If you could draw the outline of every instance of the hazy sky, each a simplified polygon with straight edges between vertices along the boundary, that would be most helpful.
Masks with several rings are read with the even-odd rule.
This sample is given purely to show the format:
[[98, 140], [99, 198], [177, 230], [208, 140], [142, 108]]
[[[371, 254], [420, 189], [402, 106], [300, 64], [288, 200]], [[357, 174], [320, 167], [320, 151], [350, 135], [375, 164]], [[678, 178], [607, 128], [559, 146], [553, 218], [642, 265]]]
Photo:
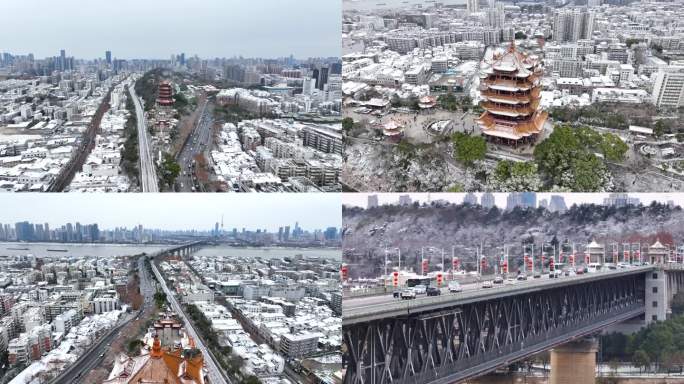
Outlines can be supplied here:
[[138, 193], [116, 194], [87, 194], [77, 193], [55, 194], [21, 194], [5, 193], [0, 195], [0, 223], [12, 223], [25, 220], [37, 223], [48, 222], [52, 227], [68, 222], [97, 223], [104, 228], [142, 224], [147, 228], [209, 230], [224, 215], [224, 229], [239, 228], [277, 230], [279, 226], [289, 225], [293, 227], [296, 220], [303, 229], [323, 229], [329, 226], [341, 227], [341, 194], [290, 194], [283, 193], [271, 194], [146, 194]]
[[[560, 195], [564, 196], [567, 207], [573, 204], [589, 203], [602, 204], [604, 198], [609, 195], [606, 193], [537, 193], [537, 203], [542, 199], [549, 201], [551, 195]], [[684, 193], [632, 193], [628, 196], [640, 198], [641, 202], [647, 204], [654, 200], [665, 202], [672, 200], [679, 205], [684, 206]], [[363, 207], [367, 207], [367, 197], [369, 194], [362, 194], [344, 194], [342, 199], [344, 205], [353, 205]], [[461, 203], [465, 194], [459, 193], [430, 193], [430, 199], [434, 201], [440, 199], [446, 200], [457, 203]], [[397, 203], [400, 193], [395, 194], [389, 193], [375, 193], [378, 195], [380, 204], [389, 203]], [[496, 205], [501, 208], [506, 208], [506, 193], [494, 193]], [[428, 200], [428, 193], [409, 193], [413, 200], [424, 202]], [[477, 192], [478, 201], [482, 194]]]
[[267, 58], [294, 55], [299, 58], [327, 56], [339, 56], [341, 51], [341, 0], [204, 0], [192, 1], [170, 0], [119, 0], [115, 1], [95, 0], [2, 0], [0, 16], [0, 50], [20, 54], [33, 53], [36, 58], [59, 55], [59, 49], [65, 49], [67, 56], [90, 59], [104, 56], [105, 50], [111, 50], [113, 57], [125, 59], [134, 58], [169, 58], [172, 53], [185, 52], [186, 57], [196, 54], [205, 58], [238, 56]]

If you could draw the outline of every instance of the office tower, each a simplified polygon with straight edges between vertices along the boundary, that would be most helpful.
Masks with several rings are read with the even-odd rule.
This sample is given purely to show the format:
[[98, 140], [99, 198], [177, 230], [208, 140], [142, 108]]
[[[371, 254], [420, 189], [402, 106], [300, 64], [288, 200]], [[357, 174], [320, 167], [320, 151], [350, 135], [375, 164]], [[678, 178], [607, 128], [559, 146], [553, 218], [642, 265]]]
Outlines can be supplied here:
[[64, 71], [66, 68], [66, 59], [65, 50], [63, 49], [61, 50], [60, 51], [59, 66], [60, 70]]
[[326, 85], [328, 81], [329, 71], [329, 67], [327, 66], [322, 66], [319, 70], [318, 77], [317, 86], [319, 90], [324, 90], [325, 83]]
[[494, 8], [490, 8], [487, 12], [487, 17], [488, 25], [497, 28], [503, 28], [505, 19], [504, 4], [500, 2], [497, 2]]
[[548, 210], [551, 212], [555, 212], [562, 213], [566, 211], [567, 207], [563, 196], [561, 195], [552, 195], [549, 203]]
[[684, 66], [671, 66], [663, 67], [656, 73], [652, 96], [652, 101], [657, 107], [676, 108], [684, 106]]
[[106, 61], [108, 65], [110, 65], [112, 64], [112, 60], [111, 51], [106, 51], [105, 54]]
[[479, 0], [466, 0], [467, 2], [466, 7], [467, 5], [467, 11], [471, 13], [475, 12], [479, 12]]

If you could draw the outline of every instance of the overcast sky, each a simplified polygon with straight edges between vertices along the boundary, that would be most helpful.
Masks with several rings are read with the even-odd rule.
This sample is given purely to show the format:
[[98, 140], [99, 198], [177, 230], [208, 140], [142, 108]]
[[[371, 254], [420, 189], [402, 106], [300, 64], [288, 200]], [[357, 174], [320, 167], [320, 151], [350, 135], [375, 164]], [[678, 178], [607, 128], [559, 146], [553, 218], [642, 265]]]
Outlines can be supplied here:
[[59, 49], [65, 49], [67, 56], [90, 59], [104, 56], [105, 50], [111, 50], [113, 57], [125, 59], [134, 58], [169, 58], [171, 54], [185, 52], [187, 57], [196, 54], [205, 58], [238, 56], [271, 58], [293, 55], [298, 58], [339, 56], [341, 49], [341, 0], [206, 0], [192, 1], [170, 0], [119, 0], [115, 1], [93, 0], [2, 0], [0, 16], [0, 50], [17, 54], [33, 53], [36, 58], [59, 55]]
[[[609, 195], [606, 193], [537, 193], [537, 203], [542, 199], [550, 200], [550, 195], [563, 195], [568, 208], [573, 204], [591, 203], [602, 204], [604, 198]], [[677, 205], [684, 206], [684, 193], [632, 193], [628, 196], [640, 198], [641, 202], [646, 205], [655, 200], [665, 203], [669, 200], [673, 200]], [[343, 204], [363, 207], [367, 207], [367, 198], [369, 194], [343, 194]], [[432, 201], [441, 199], [450, 201], [456, 203], [461, 203], [465, 194], [459, 193], [433, 193], [429, 195]], [[378, 193], [379, 201], [381, 205], [387, 203], [397, 203], [400, 193], [395, 194], [389, 193]], [[506, 208], [506, 203], [507, 193], [494, 193], [496, 205], [501, 208]], [[426, 202], [428, 199], [428, 193], [409, 193], [413, 201]], [[476, 193], [479, 202], [482, 193]]]
[[152, 194], [133, 193], [119, 194], [87, 194], [77, 193], [55, 194], [23, 194], [5, 193], [0, 195], [0, 222], [6, 225], [25, 220], [37, 223], [49, 223], [52, 227], [68, 222], [97, 223], [103, 228], [122, 226], [131, 227], [140, 223], [149, 228], [209, 230], [224, 215], [224, 229], [239, 228], [277, 230], [279, 226], [299, 224], [303, 229], [323, 229], [330, 226], [341, 227], [341, 194], [289, 194], [285, 193], [269, 194], [182, 194], [174, 193]]

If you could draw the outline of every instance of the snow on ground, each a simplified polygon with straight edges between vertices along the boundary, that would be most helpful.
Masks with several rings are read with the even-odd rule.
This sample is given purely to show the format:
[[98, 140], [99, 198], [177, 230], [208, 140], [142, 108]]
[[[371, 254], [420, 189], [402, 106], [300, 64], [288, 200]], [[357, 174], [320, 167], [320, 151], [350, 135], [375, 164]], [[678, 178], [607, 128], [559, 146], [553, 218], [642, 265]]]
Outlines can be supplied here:
[[117, 322], [122, 311], [117, 310], [84, 318], [78, 325], [73, 327], [60, 345], [41, 358], [41, 360], [34, 362], [12, 379], [8, 384], [41, 384], [40, 375], [44, 372], [61, 372], [67, 365], [75, 363], [79, 356], [77, 352], [86, 349], [94, 339], [96, 332], [112, 328]]

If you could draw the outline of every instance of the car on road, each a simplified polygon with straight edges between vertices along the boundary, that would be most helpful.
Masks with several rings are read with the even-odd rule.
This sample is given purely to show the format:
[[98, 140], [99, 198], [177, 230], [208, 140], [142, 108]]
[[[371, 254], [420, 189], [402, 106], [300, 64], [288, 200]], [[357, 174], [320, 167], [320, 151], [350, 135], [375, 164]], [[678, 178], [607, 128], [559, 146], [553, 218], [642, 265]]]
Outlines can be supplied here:
[[535, 272], [533, 276], [533, 278], [538, 279], [536, 278], [541, 278], [541, 273], [539, 272]]
[[426, 292], [427, 296], [438, 296], [441, 294], [441, 290], [439, 288], [433, 287], [427, 287]]
[[564, 273], [560, 270], [554, 270], [549, 272], [549, 278], [558, 278], [562, 276], [563, 274]]
[[450, 281], [452, 282], [449, 282], [448, 288], [450, 292], [460, 292], [463, 290], [459, 282], [455, 281]]
[[512, 278], [507, 278], [504, 282], [504, 284], [508, 285], [512, 285], [517, 283], [517, 280]]
[[416, 294], [426, 294], [427, 287], [424, 285], [420, 284], [415, 286], [414, 285], [413, 289]]
[[405, 289], [401, 291], [401, 298], [402, 300], [406, 300], [415, 299], [416, 297], [416, 292], [412, 289]]
[[401, 296], [401, 290], [394, 290], [393, 293], [393, 297], [396, 298], [400, 298]]
[[504, 282], [504, 281], [503, 277], [499, 276], [496, 276], [493, 281], [494, 284], [503, 284]]
[[482, 288], [492, 288], [493, 286], [493, 285], [491, 280], [487, 280], [482, 283]]
[[517, 275], [516, 279], [520, 281], [528, 280], [527, 279], [527, 275], [525, 273], [521, 273]]

